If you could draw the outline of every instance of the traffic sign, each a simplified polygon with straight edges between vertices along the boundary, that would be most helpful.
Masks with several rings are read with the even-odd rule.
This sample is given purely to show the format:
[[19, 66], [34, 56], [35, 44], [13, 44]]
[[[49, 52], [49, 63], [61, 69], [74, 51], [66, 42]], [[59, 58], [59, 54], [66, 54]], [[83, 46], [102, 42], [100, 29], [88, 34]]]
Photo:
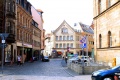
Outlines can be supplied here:
[[2, 40], [2, 43], [5, 43], [5, 40]]
[[86, 43], [81, 43], [83, 44], [80, 44], [81, 49], [82, 48], [86, 48], [87, 47]]

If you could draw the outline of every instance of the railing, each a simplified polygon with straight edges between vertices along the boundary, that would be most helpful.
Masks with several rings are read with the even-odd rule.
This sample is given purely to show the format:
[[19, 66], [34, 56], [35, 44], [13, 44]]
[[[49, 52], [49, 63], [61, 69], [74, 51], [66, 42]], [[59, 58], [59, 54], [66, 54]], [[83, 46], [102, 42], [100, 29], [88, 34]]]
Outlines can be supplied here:
[[79, 64], [80, 66], [84, 65], [85, 66], [109, 66], [107, 62], [101, 62], [103, 61], [95, 62], [94, 59], [90, 60], [85, 61], [87, 62], [76, 61], [73, 61], [69, 63]]

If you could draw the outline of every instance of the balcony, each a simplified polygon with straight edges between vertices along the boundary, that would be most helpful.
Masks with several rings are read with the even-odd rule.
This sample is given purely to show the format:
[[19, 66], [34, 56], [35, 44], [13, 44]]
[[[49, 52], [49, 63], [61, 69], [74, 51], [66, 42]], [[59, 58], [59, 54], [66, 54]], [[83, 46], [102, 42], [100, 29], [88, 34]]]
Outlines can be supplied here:
[[16, 19], [15, 14], [16, 16], [15, 12], [11, 12], [10, 11], [6, 12], [6, 17]]
[[7, 43], [15, 43], [16, 39], [15, 41], [15, 35], [13, 34], [9, 34], [9, 35], [6, 40]]

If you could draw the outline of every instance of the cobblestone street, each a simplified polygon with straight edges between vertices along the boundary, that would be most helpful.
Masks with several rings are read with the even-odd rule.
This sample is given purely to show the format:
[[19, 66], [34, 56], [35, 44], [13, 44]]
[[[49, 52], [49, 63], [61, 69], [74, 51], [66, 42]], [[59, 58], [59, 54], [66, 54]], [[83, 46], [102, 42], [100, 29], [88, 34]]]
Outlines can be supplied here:
[[[65, 68], [65, 63], [60, 59], [51, 59], [50, 62], [46, 62], [36, 61], [32, 63], [28, 62], [25, 62], [23, 66], [18, 66], [15, 64], [12, 66], [5, 65], [4, 68], [3, 73], [3, 75], [1, 70], [0, 76], [0, 80], [54, 80], [52, 79], [57, 80], [91, 80], [90, 75], [80, 75], [70, 70], [66, 67]], [[62, 62], [62, 66], [61, 64]]]

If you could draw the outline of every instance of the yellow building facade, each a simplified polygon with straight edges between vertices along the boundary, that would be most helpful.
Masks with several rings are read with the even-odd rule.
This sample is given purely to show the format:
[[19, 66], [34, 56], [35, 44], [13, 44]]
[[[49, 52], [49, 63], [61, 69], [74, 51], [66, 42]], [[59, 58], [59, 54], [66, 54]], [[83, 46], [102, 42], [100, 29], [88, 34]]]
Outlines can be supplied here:
[[96, 61], [103, 61], [108, 63], [112, 63], [114, 58], [119, 57], [120, 55], [120, 0], [93, 0], [94, 2], [93, 1], [94, 7], [93, 6], [94, 10], [94, 49], [95, 57]]
[[[68, 52], [72, 54], [74, 54], [83, 55], [88, 56], [86, 55], [91, 56], [91, 52], [93, 47], [94, 47], [94, 43], [93, 34], [94, 36], [93, 29], [91, 27], [86, 25], [79, 22], [80, 23], [76, 23], [74, 27], [72, 27], [64, 20], [58, 28], [54, 31], [53, 32], [54, 37], [52, 38], [54, 38], [53, 41], [54, 42], [53, 45], [54, 45], [53, 48], [53, 54], [55, 49], [59, 55], [60, 54], [63, 56], [67, 56], [67, 54]], [[83, 50], [81, 46], [80, 47], [80, 43], [81, 37], [85, 36], [83, 37], [87, 36], [88, 40], [87, 42], [88, 46], [88, 48], [84, 48], [84, 51], [81, 50]], [[68, 50], [69, 47], [69, 52]], [[85, 53], [82, 53], [83, 52]]]

